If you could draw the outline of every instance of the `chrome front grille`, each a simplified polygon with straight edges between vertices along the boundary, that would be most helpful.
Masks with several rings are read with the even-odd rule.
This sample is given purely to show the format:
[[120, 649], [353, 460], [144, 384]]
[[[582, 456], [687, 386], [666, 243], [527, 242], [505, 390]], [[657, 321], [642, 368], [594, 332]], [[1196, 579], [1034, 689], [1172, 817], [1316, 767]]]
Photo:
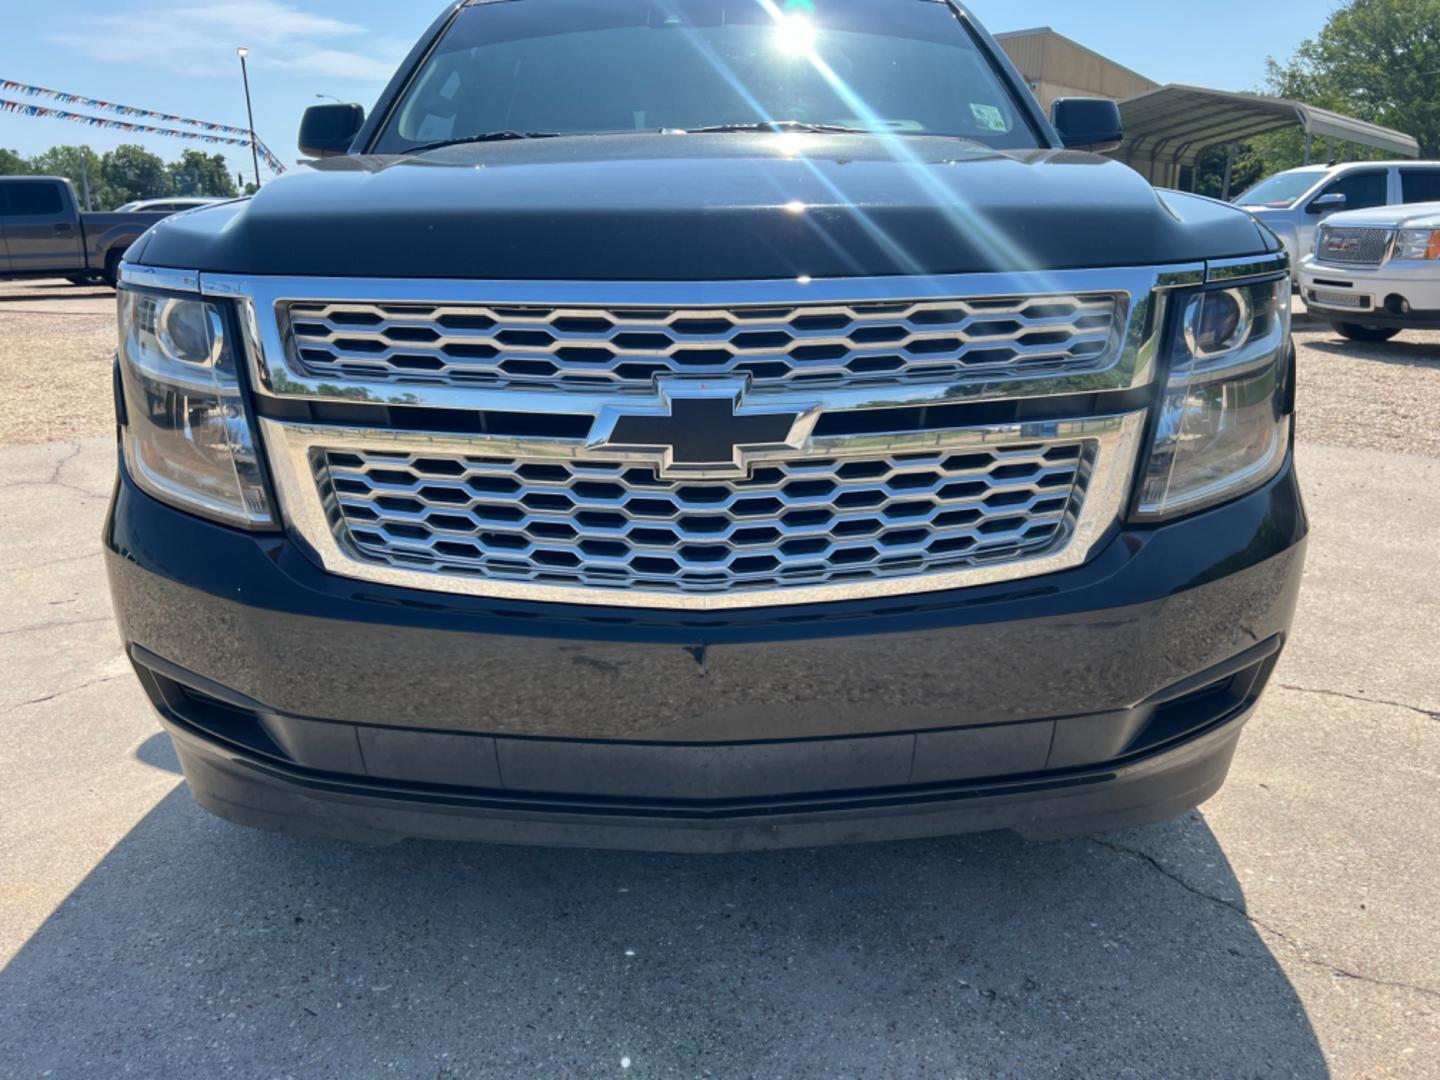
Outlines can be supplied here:
[[1388, 255], [1393, 238], [1393, 231], [1384, 228], [1338, 227], [1322, 226], [1316, 253], [1320, 261], [1330, 263], [1377, 266], [1384, 262]]
[[[705, 612], [900, 596], [1022, 579], [1081, 565], [1113, 531], [1131, 493], [1171, 290], [1200, 286], [1212, 268], [1191, 265], [900, 277], [735, 281], [482, 281], [201, 275], [202, 292], [237, 301], [268, 463], [287, 529], [331, 573], [376, 584], [498, 599]], [[1215, 265], [1225, 280], [1284, 271], [1279, 258]]]
[[311, 464], [337, 543], [359, 559], [388, 566], [556, 585], [687, 593], [722, 593], [832, 584], [1001, 563], [1051, 551], [1067, 539], [1082, 506], [1097, 447], [1093, 441], [1067, 440], [852, 457], [802, 458], [758, 466], [747, 479], [702, 481], [661, 479], [654, 468], [618, 462], [533, 460], [371, 449], [314, 451]]
[[755, 388], [816, 387], [937, 382], [1086, 373], [1105, 369], [1117, 356], [1124, 326], [1124, 300], [1115, 293], [1082, 293], [835, 304], [743, 305], [718, 307], [560, 306], [319, 300], [291, 301], [280, 310], [291, 363], [311, 378], [385, 383], [647, 390], [658, 375], [747, 375]]

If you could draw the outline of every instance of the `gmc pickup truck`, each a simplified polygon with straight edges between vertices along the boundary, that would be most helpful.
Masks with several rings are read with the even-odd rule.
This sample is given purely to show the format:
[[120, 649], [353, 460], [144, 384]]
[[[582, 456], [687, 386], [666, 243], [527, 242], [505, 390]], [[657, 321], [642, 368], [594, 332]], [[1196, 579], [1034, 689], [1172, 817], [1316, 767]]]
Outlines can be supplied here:
[[1047, 118], [995, 43], [961, 5], [943, 0], [836, 0], [781, 8], [768, 0], [465, 0], [442, 12], [372, 109], [319, 105], [306, 115], [299, 143], [316, 164], [243, 200], [161, 221], [128, 252], [119, 297], [119, 477], [103, 540], [120, 635], [201, 805], [250, 826], [384, 842], [408, 836], [709, 851], [1009, 828], [1039, 838], [1164, 819], [1215, 793], [1289, 633], [1308, 530], [1293, 467], [1289, 265], [1274, 236], [1238, 208], [1152, 187], [1126, 166], [1096, 155], [1121, 137], [1113, 102], [1061, 100]]
[[164, 215], [156, 212], [100, 213], [81, 212], [70, 180], [60, 177], [0, 176], [0, 278], [65, 277], [77, 283], [94, 279], [116, 285], [119, 264], [128, 246]]

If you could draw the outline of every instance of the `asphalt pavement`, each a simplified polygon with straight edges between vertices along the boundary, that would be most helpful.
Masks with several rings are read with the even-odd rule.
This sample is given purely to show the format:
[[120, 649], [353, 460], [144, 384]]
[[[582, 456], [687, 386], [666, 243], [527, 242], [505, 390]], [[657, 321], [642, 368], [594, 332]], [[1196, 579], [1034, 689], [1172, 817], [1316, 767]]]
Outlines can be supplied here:
[[1440, 457], [1306, 441], [1299, 462], [1314, 527], [1296, 631], [1221, 793], [1199, 811], [1166, 825], [1044, 845], [1003, 834], [782, 853], [692, 857], [414, 842], [378, 849], [255, 833], [211, 818], [195, 806], [119, 647], [106, 595], [98, 538], [113, 472], [113, 439], [101, 437], [0, 447], [0, 596], [0, 1044], [0, 1077], [975, 1076], [1440, 1076], [1440, 570]]

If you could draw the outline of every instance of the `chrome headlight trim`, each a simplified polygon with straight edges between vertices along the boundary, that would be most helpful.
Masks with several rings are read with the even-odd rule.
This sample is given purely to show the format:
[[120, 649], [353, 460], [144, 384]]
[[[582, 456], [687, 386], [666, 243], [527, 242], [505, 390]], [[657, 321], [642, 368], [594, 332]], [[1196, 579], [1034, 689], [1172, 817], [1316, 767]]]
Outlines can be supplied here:
[[[1226, 280], [1186, 297], [1168, 343], [1169, 360], [1149, 442], [1140, 471], [1133, 518], [1153, 523], [1182, 517], [1240, 497], [1265, 483], [1281, 469], [1289, 448], [1292, 423], [1286, 400], [1291, 317], [1290, 313], [1291, 283], [1287, 273], [1235, 282]], [[1195, 323], [1208, 296], [1224, 295], [1241, 308], [1238, 328], [1222, 348], [1208, 351], [1198, 348]], [[1250, 294], [1269, 289], [1269, 305], [1260, 305]]]
[[258, 442], [248, 418], [241, 373], [243, 363], [229, 328], [226, 305], [195, 293], [149, 287], [151, 277], [144, 288], [122, 283], [117, 297], [119, 390], [124, 399], [121, 445], [126, 468], [136, 484], [152, 496], [174, 507], [247, 530], [276, 528], [275, 511], [258, 458]]

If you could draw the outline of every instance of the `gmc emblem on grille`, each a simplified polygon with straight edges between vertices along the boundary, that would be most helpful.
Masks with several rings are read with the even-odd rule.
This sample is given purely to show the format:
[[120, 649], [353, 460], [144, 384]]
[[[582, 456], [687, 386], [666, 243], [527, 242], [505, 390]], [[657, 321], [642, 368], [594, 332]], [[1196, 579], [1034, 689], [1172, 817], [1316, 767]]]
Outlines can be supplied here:
[[656, 396], [620, 401], [602, 408], [587, 442], [587, 453], [654, 463], [661, 478], [731, 478], [748, 476], [755, 462], [767, 458], [792, 456], [803, 449], [821, 413], [818, 403], [774, 405], [746, 402], [747, 380], [743, 378], [695, 379], [659, 379]]

